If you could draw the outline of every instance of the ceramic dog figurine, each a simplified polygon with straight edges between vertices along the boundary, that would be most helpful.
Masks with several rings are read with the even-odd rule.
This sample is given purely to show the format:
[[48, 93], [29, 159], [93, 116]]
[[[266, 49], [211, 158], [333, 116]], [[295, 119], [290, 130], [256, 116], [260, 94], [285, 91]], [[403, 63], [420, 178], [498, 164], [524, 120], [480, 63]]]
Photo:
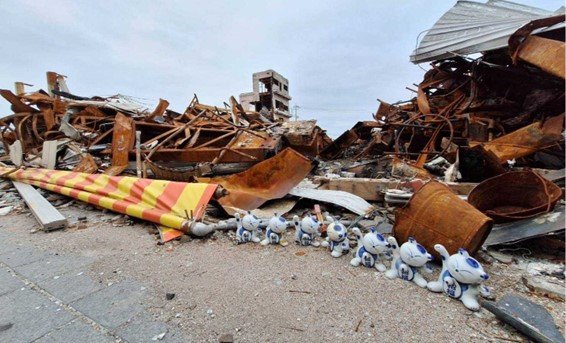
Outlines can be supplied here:
[[489, 278], [479, 262], [470, 256], [466, 250], [461, 248], [456, 254], [450, 255], [443, 245], [437, 244], [433, 247], [440, 253], [442, 260], [442, 269], [438, 281], [433, 281], [428, 284], [428, 289], [434, 292], [443, 292], [450, 297], [461, 300], [465, 307], [475, 312], [480, 309], [480, 305], [477, 299], [479, 295], [486, 297], [490, 295], [489, 289], [480, 284]]
[[254, 215], [249, 212], [242, 217], [240, 213], [236, 213], [235, 216], [237, 224], [236, 236], [236, 240], [237, 244], [252, 242], [257, 243], [261, 241], [258, 235], [259, 231], [260, 220]]
[[287, 227], [287, 221], [283, 217], [279, 216], [275, 213], [273, 217], [269, 221], [265, 239], [260, 243], [261, 245], [276, 244], [280, 244], [282, 236], [285, 231]]
[[336, 258], [349, 253], [350, 249], [349, 240], [347, 237], [347, 231], [346, 227], [342, 224], [336, 221], [331, 217], [327, 217], [327, 219], [330, 223], [327, 228], [327, 236], [326, 240], [322, 242], [322, 247], [329, 247], [331, 252], [331, 256]]
[[389, 237], [388, 240], [393, 251], [393, 259], [390, 270], [387, 271], [386, 276], [391, 279], [397, 278], [398, 277], [404, 280], [412, 281], [419, 286], [424, 288], [427, 287], [428, 282], [421, 274], [421, 272], [431, 273], [433, 271], [425, 265], [432, 260], [432, 255], [428, 253], [424, 247], [416, 241], [413, 237], [409, 237], [407, 242], [403, 243], [400, 247], [394, 237]]
[[320, 235], [320, 228], [322, 227], [322, 223], [317, 220], [316, 217], [308, 215], [299, 221], [299, 217], [295, 215], [293, 218], [293, 222], [296, 230], [295, 237], [295, 243], [299, 244], [303, 246], [307, 246], [311, 245], [315, 247], [319, 247], [320, 243], [315, 241], [315, 237]]
[[387, 269], [385, 266], [380, 260], [387, 251], [389, 245], [383, 236], [377, 232], [375, 227], [371, 227], [369, 232], [363, 236], [360, 229], [356, 227], [351, 230], [356, 235], [357, 241], [357, 246], [354, 257], [350, 262], [351, 265], [356, 267], [362, 264], [366, 267], [370, 268], [375, 267], [378, 271], [383, 272]]

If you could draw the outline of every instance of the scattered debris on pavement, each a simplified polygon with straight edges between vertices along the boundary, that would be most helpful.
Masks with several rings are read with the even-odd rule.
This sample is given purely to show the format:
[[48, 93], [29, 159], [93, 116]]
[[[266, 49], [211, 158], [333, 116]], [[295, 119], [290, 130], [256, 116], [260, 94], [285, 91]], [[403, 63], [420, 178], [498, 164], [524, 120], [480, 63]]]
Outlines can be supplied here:
[[[409, 59], [414, 63], [430, 62], [430, 67], [414, 91], [414, 98], [392, 104], [380, 99], [377, 111], [333, 140], [313, 120], [291, 121], [288, 112], [288, 80], [271, 70], [254, 74], [254, 90], [219, 106], [202, 104], [195, 94], [185, 110], [176, 112], [164, 98], [151, 106], [134, 97], [122, 95], [103, 97], [72, 94], [65, 75], [47, 71], [47, 88], [27, 92], [22, 82], [15, 83], [15, 92], [0, 89], [0, 95], [11, 104], [12, 114], [0, 119], [0, 178], [9, 181], [0, 183], [0, 217], [27, 211], [18, 195], [18, 191], [44, 232], [67, 227], [69, 222], [56, 208], [93, 205], [88, 211], [108, 210], [122, 214], [112, 224], [117, 227], [139, 220], [155, 224], [161, 243], [193, 236], [216, 239], [221, 230], [234, 241], [258, 243], [278, 223], [281, 227], [274, 237], [284, 247], [293, 235], [285, 230], [294, 228], [299, 245], [316, 247], [329, 226], [334, 237], [324, 242], [333, 249], [339, 243], [341, 251], [356, 251], [360, 263], [374, 267], [376, 259], [393, 256], [392, 275], [426, 287], [427, 280], [415, 268], [426, 268], [427, 258], [413, 265], [403, 253], [410, 248], [411, 258], [433, 256], [437, 260], [458, 254], [486, 280], [491, 267], [499, 273], [499, 263], [520, 271], [524, 295], [564, 302], [564, 256], [548, 247], [564, 248], [564, 226], [565, 15], [508, 2], [490, 1], [486, 3], [459, 1], [425, 34]], [[497, 302], [482, 302], [489, 311], [533, 340], [563, 342], [563, 334], [536, 321], [554, 322], [548, 313], [524, 298], [507, 294]], [[530, 275], [527, 265], [562, 265], [557, 271]], [[480, 281], [451, 283], [451, 298], [459, 285], [462, 293]], [[66, 230], [91, 228], [84, 216]], [[233, 342], [233, 334], [222, 334], [218, 341]], [[262, 94], [255, 91], [259, 82], [267, 89]], [[166, 293], [166, 300], [173, 300], [175, 293]], [[151, 338], [162, 341], [166, 332]], [[485, 273], [473, 255], [485, 265]], [[383, 251], [371, 250], [381, 244]], [[502, 295], [495, 286], [495, 297]], [[215, 318], [211, 308], [206, 313]]]

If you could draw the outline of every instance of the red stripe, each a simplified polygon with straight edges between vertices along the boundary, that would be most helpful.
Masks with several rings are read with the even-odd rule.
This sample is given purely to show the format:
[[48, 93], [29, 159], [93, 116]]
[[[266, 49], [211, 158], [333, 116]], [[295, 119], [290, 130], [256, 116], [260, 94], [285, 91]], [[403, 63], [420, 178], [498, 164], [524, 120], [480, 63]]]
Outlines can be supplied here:
[[164, 213], [161, 211], [153, 209], [144, 209], [142, 213], [142, 219], [150, 221], [156, 223], [160, 224], [161, 217]]
[[81, 189], [82, 190], [86, 190], [86, 187], [91, 186], [98, 180], [99, 176], [100, 175], [93, 174], [89, 174], [84, 180], [74, 185], [73, 188]]
[[114, 177], [109, 177], [109, 180], [107, 184], [102, 188], [98, 190], [97, 191], [98, 194], [105, 196], [109, 196], [110, 193], [114, 192], [118, 188], [118, 184], [121, 179], [122, 178]]
[[137, 179], [132, 185], [130, 188], [129, 196], [124, 199], [124, 201], [135, 204], [139, 204], [141, 201], [144, 190], [144, 189], [152, 183], [152, 180], [146, 179]]
[[157, 197], [155, 207], [156, 208], [169, 212], [174, 207], [185, 188], [187, 184], [176, 182], [169, 182], [163, 190], [161, 194]]

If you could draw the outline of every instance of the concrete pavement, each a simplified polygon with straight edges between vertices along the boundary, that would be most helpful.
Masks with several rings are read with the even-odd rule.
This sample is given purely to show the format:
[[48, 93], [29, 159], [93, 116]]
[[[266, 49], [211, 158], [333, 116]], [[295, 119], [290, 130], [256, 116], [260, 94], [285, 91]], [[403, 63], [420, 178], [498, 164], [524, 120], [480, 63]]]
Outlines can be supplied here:
[[154, 320], [145, 310], [144, 303], [149, 295], [145, 286], [135, 280], [126, 280], [112, 284], [102, 284], [90, 278], [85, 271], [94, 261], [90, 258], [60, 254], [56, 251], [42, 251], [31, 246], [19, 245], [10, 242], [10, 235], [0, 229], [0, 342], [42, 342], [182, 342], [186, 341], [179, 331], [165, 323]]

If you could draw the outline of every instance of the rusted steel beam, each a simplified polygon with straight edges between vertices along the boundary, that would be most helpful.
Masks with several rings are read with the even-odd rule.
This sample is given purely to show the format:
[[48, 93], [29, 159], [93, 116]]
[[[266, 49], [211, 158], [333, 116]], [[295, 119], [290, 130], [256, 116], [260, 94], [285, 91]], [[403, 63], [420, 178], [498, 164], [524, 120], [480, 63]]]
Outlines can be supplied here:
[[564, 125], [564, 114], [547, 119], [544, 123], [538, 122], [533, 123], [506, 135], [502, 136], [491, 141], [482, 144], [484, 149], [492, 152], [500, 159], [501, 163], [517, 158], [527, 156], [535, 152], [553, 145], [563, 139], [562, 133]]
[[[209, 162], [214, 160], [219, 155], [223, 148], [208, 148], [196, 149], [192, 148], [186, 149], [171, 149], [163, 148], [155, 151], [151, 158], [153, 161], [168, 161], [191, 162]], [[235, 149], [226, 150], [222, 160], [223, 163], [245, 162], [255, 162], [258, 160], [264, 160], [272, 154], [274, 150], [269, 148], [239, 148]], [[250, 156], [256, 159], [256, 160], [242, 156], [242, 153]], [[150, 153], [146, 150], [141, 153]]]
[[129, 152], [134, 148], [135, 140], [135, 125], [133, 119], [127, 117], [120, 113], [116, 114], [116, 122], [113, 130], [112, 149], [112, 166], [104, 172], [105, 174], [112, 175], [118, 175], [127, 167], [129, 159]]
[[32, 113], [39, 112], [38, 110], [25, 104], [13, 93], [9, 90], [4, 89], [0, 89], [0, 95], [6, 99], [11, 104], [13, 109], [15, 113], [25, 112]]
[[565, 80], [565, 43], [563, 42], [535, 36], [528, 36], [523, 43], [520, 44], [517, 51], [516, 56], [521, 60], [536, 66], [548, 73], [561, 78]]

